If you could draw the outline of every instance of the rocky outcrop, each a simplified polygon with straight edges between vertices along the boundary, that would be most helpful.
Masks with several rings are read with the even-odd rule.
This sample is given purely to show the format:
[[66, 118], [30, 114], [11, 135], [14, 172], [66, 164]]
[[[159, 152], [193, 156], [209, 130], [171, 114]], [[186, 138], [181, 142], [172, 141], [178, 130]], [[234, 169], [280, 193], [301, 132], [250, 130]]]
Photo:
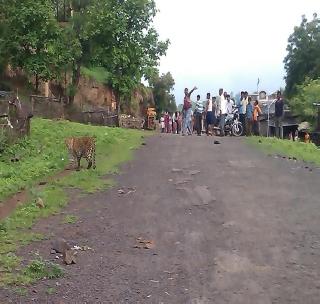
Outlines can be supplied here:
[[92, 108], [104, 108], [110, 111], [116, 111], [116, 101], [115, 96], [111, 88], [103, 84], [101, 84], [91, 79], [87, 78], [81, 77], [74, 100], [74, 103], [82, 109], [86, 110]]
[[[114, 92], [110, 87], [95, 80], [89, 77], [81, 76], [79, 82], [78, 86], [75, 91], [75, 95], [73, 101], [74, 106], [84, 112], [89, 111], [103, 110], [107, 112], [116, 112], [116, 100]], [[137, 117], [144, 117], [148, 107], [153, 107], [154, 105], [152, 90], [141, 84], [132, 94], [132, 96], [121, 102], [121, 113], [128, 114]], [[68, 87], [71, 82], [70, 75], [65, 75], [62, 82], [51, 81], [49, 82], [39, 82], [39, 95], [59, 100], [62, 102], [68, 102]], [[25, 84], [30, 80], [33, 84], [35, 79], [27, 79], [25, 74], [20, 70], [15, 70], [8, 66], [5, 77], [12, 80], [13, 83], [17, 78], [24, 80]], [[20, 84], [18, 85], [21, 87], [24, 85]]]

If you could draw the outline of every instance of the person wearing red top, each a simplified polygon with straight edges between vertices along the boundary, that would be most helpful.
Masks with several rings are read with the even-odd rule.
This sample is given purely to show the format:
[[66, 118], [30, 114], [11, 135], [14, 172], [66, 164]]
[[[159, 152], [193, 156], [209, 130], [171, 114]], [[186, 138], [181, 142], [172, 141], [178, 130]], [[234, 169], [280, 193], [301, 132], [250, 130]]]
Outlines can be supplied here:
[[195, 87], [189, 92], [188, 88], [185, 88], [184, 93], [185, 94], [183, 108], [183, 120], [184, 118], [183, 126], [182, 135], [186, 135], [187, 132], [189, 134], [187, 135], [192, 135], [192, 124], [191, 126], [192, 120], [192, 108], [191, 95], [196, 89], [197, 91], [197, 87]]

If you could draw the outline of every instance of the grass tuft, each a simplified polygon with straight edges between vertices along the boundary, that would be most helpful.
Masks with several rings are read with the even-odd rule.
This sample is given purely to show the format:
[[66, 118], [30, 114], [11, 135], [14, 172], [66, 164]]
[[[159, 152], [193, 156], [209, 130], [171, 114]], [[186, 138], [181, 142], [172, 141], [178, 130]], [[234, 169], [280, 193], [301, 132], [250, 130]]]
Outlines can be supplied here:
[[56, 293], [56, 289], [52, 287], [48, 287], [46, 291], [47, 294], [50, 295], [54, 295], [52, 294]]
[[63, 269], [58, 265], [51, 262], [44, 261], [43, 259], [38, 259], [36, 260], [32, 260], [26, 267], [23, 272], [23, 275], [34, 280], [45, 279], [43, 278], [53, 279], [62, 277], [64, 273]]
[[77, 223], [77, 222], [79, 219], [79, 217], [74, 215], [68, 215], [64, 217], [63, 222], [65, 224], [73, 224]]

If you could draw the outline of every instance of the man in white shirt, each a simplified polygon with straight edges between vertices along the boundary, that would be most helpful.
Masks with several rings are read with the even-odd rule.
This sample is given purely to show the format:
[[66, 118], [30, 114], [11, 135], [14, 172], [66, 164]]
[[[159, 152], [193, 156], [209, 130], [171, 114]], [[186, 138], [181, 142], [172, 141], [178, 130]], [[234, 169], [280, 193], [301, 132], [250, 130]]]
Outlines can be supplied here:
[[226, 102], [227, 107], [226, 105], [227, 111], [227, 115], [231, 115], [233, 111], [233, 106], [234, 104], [230, 97], [230, 95], [227, 95], [227, 104]]
[[[243, 129], [246, 130], [246, 111], [248, 103], [248, 91], [244, 92], [244, 96], [240, 103], [241, 109], [240, 120], [243, 126]], [[245, 130], [243, 134], [245, 135]]]
[[206, 112], [206, 132], [209, 137], [209, 135], [211, 136], [213, 135], [212, 131], [212, 127], [214, 123], [213, 106], [212, 100], [211, 98], [211, 94], [209, 93], [207, 93], [207, 97]]
[[225, 136], [224, 128], [225, 126], [225, 121], [227, 113], [227, 103], [226, 98], [227, 94], [225, 91], [222, 95], [223, 89], [220, 89], [219, 91], [219, 95], [221, 91], [220, 100], [220, 124], [221, 136]]

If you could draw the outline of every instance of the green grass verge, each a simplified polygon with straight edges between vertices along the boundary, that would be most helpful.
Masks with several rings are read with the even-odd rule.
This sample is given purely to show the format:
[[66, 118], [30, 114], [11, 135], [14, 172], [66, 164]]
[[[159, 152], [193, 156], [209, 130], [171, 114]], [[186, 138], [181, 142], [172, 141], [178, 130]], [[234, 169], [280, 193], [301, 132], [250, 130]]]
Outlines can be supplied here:
[[[97, 171], [88, 172], [83, 172], [80, 174], [74, 174], [74, 179], [81, 179], [85, 180], [88, 176], [98, 177], [110, 170], [116, 170], [114, 165], [125, 160], [128, 156], [128, 150], [131, 145], [136, 145], [137, 141], [139, 142], [142, 132], [131, 130], [125, 130], [113, 128], [88, 126], [76, 123], [72, 123], [65, 121], [54, 121], [36, 118], [32, 120], [32, 126], [31, 137], [22, 141], [17, 144], [10, 147], [4, 153], [0, 155], [0, 201], [1, 201], [20, 190], [31, 186], [43, 178], [61, 170], [68, 164], [68, 154], [64, 144], [64, 138], [71, 136], [97, 136]], [[11, 160], [15, 155], [21, 160], [12, 163]], [[98, 187], [102, 188], [105, 184]]]
[[285, 156], [295, 158], [302, 161], [313, 163], [320, 166], [320, 149], [313, 144], [306, 144], [302, 142], [296, 142], [288, 140], [282, 140], [275, 138], [255, 137], [251, 137], [247, 139], [249, 143], [270, 154], [280, 154], [281, 156]]
[[[33, 120], [31, 137], [11, 147], [0, 158], [0, 171], [2, 175], [0, 182], [0, 198], [4, 198], [24, 187], [30, 187], [28, 203], [17, 208], [12, 215], [0, 222], [0, 285], [29, 285], [42, 276], [31, 276], [26, 267], [21, 267], [21, 258], [15, 255], [16, 250], [20, 247], [47, 237], [33, 232], [29, 229], [40, 219], [58, 213], [68, 203], [68, 197], [66, 189], [71, 188], [79, 189], [83, 195], [107, 188], [115, 184], [112, 180], [104, 178], [108, 174], [117, 172], [119, 164], [131, 159], [133, 150], [141, 145], [144, 132], [114, 128], [89, 126], [65, 121], [54, 121], [37, 118]], [[97, 170], [88, 170], [84, 169], [79, 172], [73, 172], [62, 178], [49, 182], [46, 186], [41, 188], [36, 185], [38, 181], [63, 169], [68, 164], [68, 154], [64, 144], [64, 138], [70, 136], [96, 136], [97, 145], [96, 160]], [[10, 160], [13, 154], [18, 155], [21, 161], [12, 164]], [[73, 217], [64, 218], [66, 224], [73, 223], [78, 219]], [[36, 203], [37, 198], [41, 198], [44, 204], [44, 208], [39, 208]], [[43, 262], [46, 269], [52, 266]], [[50, 274], [44, 276], [49, 278]]]
[[54, 263], [44, 260], [40, 257], [36, 257], [38, 258], [29, 262], [27, 266], [23, 267], [19, 273], [5, 272], [1, 279], [0, 283], [3, 285], [11, 285], [20, 286], [20, 285], [24, 286], [29, 285], [41, 279], [53, 279], [62, 277], [64, 275], [64, 271], [62, 267]]

